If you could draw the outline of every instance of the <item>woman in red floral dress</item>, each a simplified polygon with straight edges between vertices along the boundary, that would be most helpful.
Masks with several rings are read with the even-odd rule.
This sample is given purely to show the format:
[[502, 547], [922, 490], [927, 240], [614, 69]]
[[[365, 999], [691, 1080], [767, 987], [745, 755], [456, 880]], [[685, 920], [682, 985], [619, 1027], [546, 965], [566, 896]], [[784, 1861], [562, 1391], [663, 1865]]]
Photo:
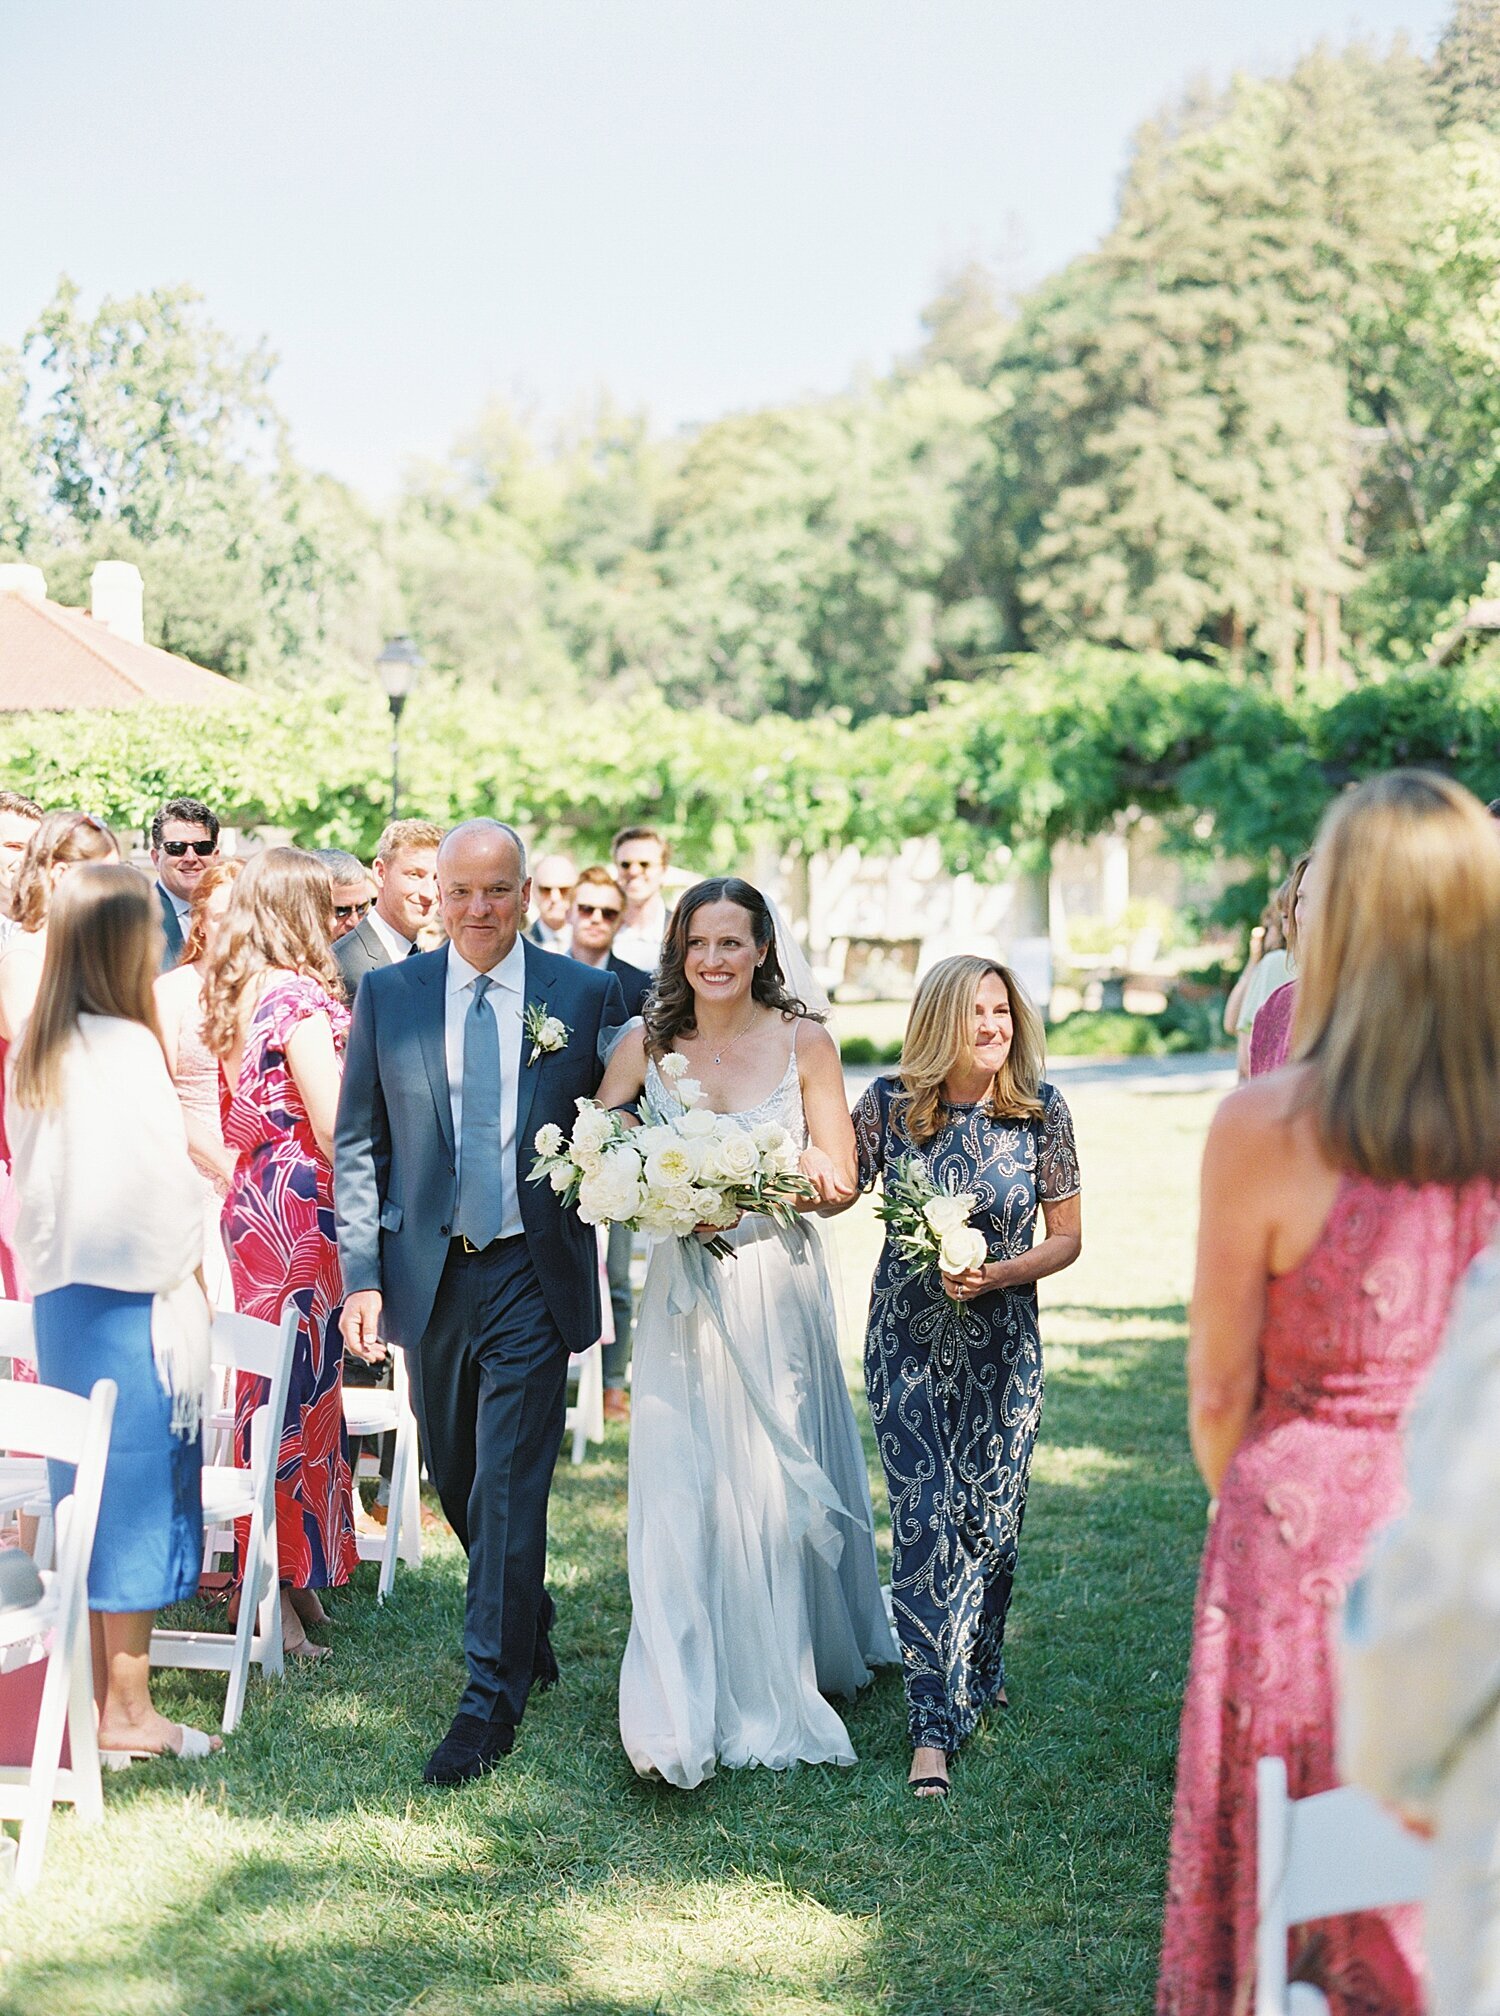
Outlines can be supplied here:
[[[327, 1651], [307, 1638], [306, 1625], [328, 1621], [317, 1591], [346, 1583], [357, 1561], [350, 1462], [342, 1410], [341, 1281], [334, 1226], [331, 1144], [349, 1014], [328, 946], [332, 923], [332, 888], [322, 864], [300, 850], [273, 847], [254, 860], [237, 883], [205, 990], [205, 1037], [224, 1069], [223, 1132], [239, 1157], [222, 1214], [237, 1310], [276, 1324], [289, 1297], [301, 1318], [281, 1439], [277, 1478], [277, 1526], [285, 1642], [287, 1651], [317, 1658]], [[265, 1381], [239, 1376], [235, 1430], [240, 1462], [248, 1461], [250, 1418], [265, 1396]]]

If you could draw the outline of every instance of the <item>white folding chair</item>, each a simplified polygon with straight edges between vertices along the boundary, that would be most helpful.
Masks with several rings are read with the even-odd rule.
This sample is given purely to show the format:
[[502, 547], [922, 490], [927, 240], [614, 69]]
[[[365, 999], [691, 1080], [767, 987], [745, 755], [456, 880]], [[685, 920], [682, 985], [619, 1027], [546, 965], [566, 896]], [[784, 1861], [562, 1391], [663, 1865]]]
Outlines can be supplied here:
[[[34, 1529], [29, 1545], [40, 1568], [52, 1566], [55, 1536], [45, 1463], [33, 1455], [0, 1454], [0, 1520], [20, 1512], [24, 1537], [28, 1520]], [[0, 1300], [0, 1359], [11, 1361], [12, 1375], [17, 1362], [36, 1367], [32, 1304], [11, 1300]]]
[[602, 1442], [604, 1437], [602, 1343], [597, 1341], [583, 1353], [569, 1354], [568, 1377], [577, 1381], [577, 1399], [565, 1412], [564, 1433], [572, 1435], [571, 1462], [574, 1467], [585, 1462], [588, 1441]]
[[230, 1461], [205, 1464], [202, 1475], [203, 1523], [214, 1552], [233, 1550], [233, 1522], [244, 1517], [249, 1522], [238, 1621], [233, 1633], [157, 1629], [151, 1635], [152, 1664], [228, 1673], [222, 1730], [232, 1733], [242, 1712], [250, 1664], [257, 1663], [266, 1678], [283, 1672], [275, 1498], [276, 1473], [292, 1362], [299, 1327], [297, 1306], [288, 1300], [279, 1326], [229, 1311], [214, 1315], [210, 1347], [216, 1369], [258, 1375], [270, 1382], [267, 1397], [251, 1416], [249, 1468], [239, 1468]]
[[1280, 1757], [1265, 1757], [1257, 1764], [1257, 1927], [1255, 2016], [1317, 2016], [1329, 2007], [1320, 1990], [1310, 1984], [1287, 1984], [1287, 1945], [1290, 1928], [1308, 1920], [1423, 1901], [1429, 1883], [1431, 1852], [1369, 1794], [1349, 1786], [1293, 1801], [1288, 1795], [1286, 1765]]
[[[15, 1883], [23, 1892], [33, 1886], [40, 1876], [53, 1803], [73, 1802], [82, 1826], [98, 1824], [103, 1811], [94, 1698], [87, 1576], [93, 1550], [117, 1390], [114, 1381], [100, 1380], [86, 1399], [43, 1385], [15, 1384], [3, 1400], [6, 1430], [43, 1455], [75, 1466], [74, 1488], [57, 1509], [57, 1568], [43, 1575], [43, 1594], [35, 1604], [0, 1614], [0, 1646], [13, 1647], [28, 1641], [50, 1638], [30, 1765], [0, 1765], [0, 1817], [21, 1821]], [[64, 1726], [70, 1746], [69, 1765], [60, 1763]]]
[[343, 1387], [343, 1412], [347, 1433], [352, 1437], [396, 1436], [386, 1528], [383, 1535], [357, 1534], [359, 1559], [380, 1562], [377, 1601], [383, 1605], [393, 1586], [397, 1558], [414, 1568], [421, 1565], [420, 1491], [417, 1425], [411, 1403], [406, 1354], [400, 1347], [391, 1347], [393, 1370], [392, 1387]]

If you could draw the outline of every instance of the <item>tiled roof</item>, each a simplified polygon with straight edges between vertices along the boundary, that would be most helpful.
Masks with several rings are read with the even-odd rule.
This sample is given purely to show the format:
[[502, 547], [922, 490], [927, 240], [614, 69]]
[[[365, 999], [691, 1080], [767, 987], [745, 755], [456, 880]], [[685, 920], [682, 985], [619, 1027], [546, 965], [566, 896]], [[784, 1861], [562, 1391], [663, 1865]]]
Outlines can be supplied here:
[[0, 711], [58, 711], [126, 708], [145, 702], [214, 707], [234, 698], [238, 690], [232, 681], [158, 647], [124, 640], [83, 611], [12, 592], [0, 592]]

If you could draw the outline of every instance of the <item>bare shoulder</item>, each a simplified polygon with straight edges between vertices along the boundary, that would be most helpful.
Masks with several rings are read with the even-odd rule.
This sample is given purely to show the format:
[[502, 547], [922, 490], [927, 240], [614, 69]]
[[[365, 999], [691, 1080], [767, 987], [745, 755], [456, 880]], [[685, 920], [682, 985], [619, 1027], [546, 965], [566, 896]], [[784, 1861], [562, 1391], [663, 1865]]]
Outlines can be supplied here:
[[809, 1018], [801, 1017], [795, 1019], [794, 1038], [796, 1052], [800, 1062], [805, 1066], [809, 1063], [826, 1064], [839, 1062], [839, 1053], [835, 1041], [826, 1026]]
[[1208, 1151], [1218, 1162], [1254, 1180], [1284, 1172], [1289, 1158], [1314, 1143], [1315, 1133], [1309, 1109], [1310, 1074], [1306, 1065], [1293, 1065], [1246, 1083], [1224, 1098], [1209, 1128]]

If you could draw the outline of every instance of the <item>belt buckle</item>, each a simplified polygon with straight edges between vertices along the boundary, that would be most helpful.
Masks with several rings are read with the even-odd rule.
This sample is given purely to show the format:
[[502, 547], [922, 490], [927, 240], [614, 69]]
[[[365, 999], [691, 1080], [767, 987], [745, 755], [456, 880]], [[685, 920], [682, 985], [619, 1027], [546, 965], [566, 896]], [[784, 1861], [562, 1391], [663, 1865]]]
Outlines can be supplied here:
[[474, 1244], [467, 1236], [461, 1234], [462, 1248], [466, 1255], [479, 1255], [484, 1249]]

